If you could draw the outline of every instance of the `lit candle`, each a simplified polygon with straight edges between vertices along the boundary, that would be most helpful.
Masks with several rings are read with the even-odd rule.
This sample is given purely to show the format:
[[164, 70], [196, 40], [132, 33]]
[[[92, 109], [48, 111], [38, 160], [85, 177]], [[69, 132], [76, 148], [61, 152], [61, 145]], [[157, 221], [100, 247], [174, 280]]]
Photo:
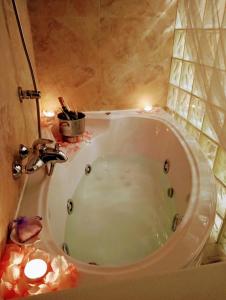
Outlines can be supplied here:
[[29, 279], [34, 280], [40, 279], [42, 277], [46, 274], [47, 270], [47, 265], [45, 261], [41, 259], [34, 259], [30, 261], [26, 264], [24, 271], [25, 276]]
[[150, 112], [152, 110], [152, 106], [150, 105], [146, 105], [144, 108], [145, 113], [146, 112]]
[[43, 116], [50, 118], [53, 118], [55, 115], [56, 114], [52, 111], [43, 111]]
[[55, 112], [53, 111], [44, 111], [46, 110], [42, 111], [42, 114], [41, 123], [43, 127], [48, 127], [46, 126], [52, 125], [55, 117]]

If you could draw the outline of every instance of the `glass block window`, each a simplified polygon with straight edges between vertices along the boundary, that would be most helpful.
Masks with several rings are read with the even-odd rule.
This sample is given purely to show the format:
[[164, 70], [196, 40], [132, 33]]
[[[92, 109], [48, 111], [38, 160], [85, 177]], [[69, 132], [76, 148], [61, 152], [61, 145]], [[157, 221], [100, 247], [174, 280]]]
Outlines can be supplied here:
[[223, 219], [226, 215], [226, 188], [218, 181], [216, 181], [217, 193], [217, 212]]
[[216, 214], [215, 219], [214, 225], [210, 236], [210, 242], [217, 242], [220, 231], [223, 224], [223, 222], [222, 218], [220, 218], [218, 214]]
[[[193, 35], [191, 30], [187, 30], [186, 33], [186, 41], [184, 45], [184, 59], [188, 61], [197, 61], [197, 49], [198, 47], [196, 39], [194, 39]], [[183, 30], [185, 36], [185, 29], [184, 31]]]
[[168, 95], [167, 104], [168, 102], [168, 107], [173, 111], [175, 111], [177, 102], [178, 93], [179, 89], [173, 86], [170, 86], [169, 88]]
[[186, 128], [187, 130], [198, 142], [200, 138], [200, 131], [198, 130], [193, 126], [189, 123], [187, 121]]
[[185, 35], [186, 31], [184, 30], [177, 30], [179, 31], [175, 32], [174, 43], [173, 52], [173, 56], [176, 58], [183, 58], [184, 51], [185, 39]]
[[219, 31], [213, 30], [206, 30], [205, 32], [204, 30], [200, 36], [201, 41], [200, 42], [201, 47], [199, 50], [201, 53], [201, 59], [202, 57], [201, 63], [208, 66], [214, 66], [215, 59], [216, 53], [219, 37]]
[[217, 211], [214, 225], [209, 241], [221, 243], [226, 252], [226, 152], [221, 145], [208, 115], [208, 110], [211, 106], [211, 111], [215, 113], [210, 117], [218, 119], [218, 127], [226, 131], [226, 104], [220, 100], [226, 99], [226, 0], [192, 0], [192, 4], [195, 8], [195, 12], [188, 21], [185, 9], [186, 0], [178, 0], [178, 6], [176, 18], [174, 42], [167, 103], [168, 108], [178, 123], [182, 124], [191, 135], [197, 140], [213, 171], [216, 179], [217, 201]]
[[180, 86], [183, 89], [190, 92], [192, 91], [192, 88], [194, 76], [195, 67], [194, 64], [193, 64], [189, 62], [183, 62], [182, 67], [181, 73]]
[[205, 12], [203, 20], [203, 24], [204, 28], [219, 28], [222, 21], [224, 15], [225, 1], [206, 0], [206, 5]]
[[207, 113], [204, 118], [202, 129], [202, 130], [204, 133], [215, 141], [218, 142], [218, 139], [215, 131], [211, 124]]
[[180, 60], [174, 59], [173, 58], [171, 66], [170, 83], [176, 86], [179, 86], [181, 72], [182, 62]]
[[225, 185], [226, 185], [226, 153], [222, 148], [220, 148], [217, 156], [215, 165], [214, 170], [214, 172], [217, 178]]
[[177, 29], [186, 28], [187, 26], [187, 22], [186, 15], [185, 11], [184, 0], [178, 2], [178, 7], [177, 11], [176, 22], [175, 26]]
[[226, 72], [224, 71], [218, 70], [214, 70], [212, 75], [211, 88], [211, 96], [213, 101], [215, 105], [223, 109], [225, 109], [225, 104], [224, 107], [221, 107], [221, 101], [220, 99], [224, 98], [225, 100], [226, 96]]
[[205, 113], [205, 103], [198, 98], [193, 96], [191, 99], [191, 101], [189, 111], [188, 120], [189, 120], [191, 124], [193, 124], [196, 128], [201, 129]]
[[215, 143], [210, 139], [206, 136], [202, 134], [201, 134], [199, 142], [202, 150], [206, 157], [212, 169], [213, 166], [217, 151], [218, 145]]
[[225, 58], [226, 48], [226, 30], [224, 29], [225, 30], [221, 30], [220, 38], [219, 40], [216, 59], [215, 65], [216, 63], [216, 68], [220, 69], [225, 71], [226, 69], [226, 62]]
[[[201, 99], [205, 100], [207, 99], [206, 90], [207, 89], [209, 89], [210, 84], [210, 80], [212, 77], [213, 70], [207, 66], [201, 66], [197, 64], [195, 66], [195, 72], [193, 86], [192, 93]], [[203, 71], [205, 73], [206, 77], [206, 81], [203, 80], [202, 75]]]
[[225, 222], [222, 226], [223, 228], [222, 232], [220, 236], [220, 241], [219, 241], [221, 245], [222, 245], [225, 252], [226, 252], [226, 226]]
[[[223, 21], [221, 27], [222, 28], [226, 28], [226, 14], [224, 13]], [[225, 13], [225, 10], [224, 11]]]
[[189, 108], [190, 98], [190, 94], [182, 90], [180, 90], [178, 96], [177, 100], [177, 104], [175, 108], [175, 111], [181, 116], [185, 118], [187, 117]]

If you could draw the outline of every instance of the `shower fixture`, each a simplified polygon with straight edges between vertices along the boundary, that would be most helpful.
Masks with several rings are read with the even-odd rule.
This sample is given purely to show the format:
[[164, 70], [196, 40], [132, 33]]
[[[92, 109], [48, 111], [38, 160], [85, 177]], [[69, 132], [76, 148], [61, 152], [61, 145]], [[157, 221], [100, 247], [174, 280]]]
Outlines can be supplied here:
[[27, 61], [31, 77], [34, 90], [30, 91], [31, 90], [24, 90], [23, 91], [21, 87], [18, 87], [18, 91], [20, 102], [23, 102], [23, 99], [35, 99], [36, 105], [37, 121], [38, 133], [38, 137], [41, 138], [41, 129], [40, 110], [40, 106], [39, 101], [40, 97], [40, 93], [38, 90], [34, 72], [31, 61], [26, 44], [19, 16], [16, 5], [16, 1], [12, 0], [12, 3], [15, 16], [20, 36], [23, 48]]
[[18, 95], [21, 103], [25, 99], [40, 99], [41, 97], [41, 92], [36, 90], [24, 90], [20, 87], [18, 87]]

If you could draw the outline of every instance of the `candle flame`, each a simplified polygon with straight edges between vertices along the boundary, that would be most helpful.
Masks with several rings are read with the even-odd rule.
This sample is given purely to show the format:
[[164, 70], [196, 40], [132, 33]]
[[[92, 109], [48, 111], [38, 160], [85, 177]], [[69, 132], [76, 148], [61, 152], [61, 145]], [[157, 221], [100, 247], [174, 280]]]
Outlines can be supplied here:
[[150, 112], [151, 111], [153, 107], [150, 105], [146, 105], [144, 108], [145, 113], [146, 112]]
[[44, 109], [43, 114], [43, 116], [48, 117], [50, 118], [55, 116], [55, 113], [52, 111], [45, 111]]
[[25, 276], [30, 279], [38, 279], [45, 275], [47, 271], [47, 265], [45, 261], [41, 259], [34, 259], [30, 261], [26, 264], [24, 271]]

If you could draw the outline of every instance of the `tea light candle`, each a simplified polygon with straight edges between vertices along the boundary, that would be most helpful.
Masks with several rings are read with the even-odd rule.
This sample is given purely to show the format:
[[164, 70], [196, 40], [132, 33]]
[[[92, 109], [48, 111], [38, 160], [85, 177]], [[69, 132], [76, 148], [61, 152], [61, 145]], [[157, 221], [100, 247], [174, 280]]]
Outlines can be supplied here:
[[151, 111], [153, 107], [150, 105], [146, 105], [144, 108], [145, 113], [146, 112], [150, 112]]
[[55, 115], [56, 114], [52, 111], [43, 111], [43, 116], [47, 118], [53, 118]]
[[24, 271], [25, 276], [29, 279], [33, 280], [37, 280], [44, 276], [46, 274], [47, 270], [47, 264], [44, 260], [40, 259], [34, 259], [30, 261], [26, 264]]
[[53, 122], [55, 117], [55, 112], [53, 111], [44, 111], [46, 110], [42, 111], [42, 116], [41, 120], [42, 126], [46, 127], [50, 125], [52, 125]]

